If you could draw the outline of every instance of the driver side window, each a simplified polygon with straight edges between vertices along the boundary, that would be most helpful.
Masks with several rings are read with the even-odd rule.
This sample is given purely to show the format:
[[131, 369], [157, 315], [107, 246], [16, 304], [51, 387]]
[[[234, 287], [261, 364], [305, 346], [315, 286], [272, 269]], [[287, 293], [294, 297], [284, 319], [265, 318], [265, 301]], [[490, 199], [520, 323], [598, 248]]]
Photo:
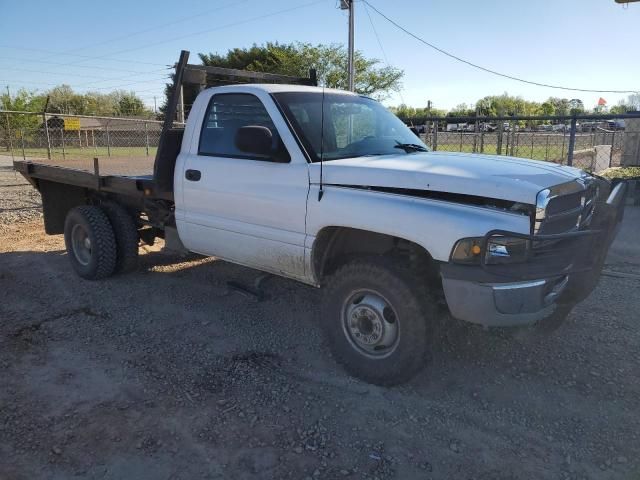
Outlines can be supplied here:
[[230, 157], [242, 159], [263, 160], [269, 160], [267, 157], [247, 154], [237, 147], [235, 142], [237, 132], [241, 127], [250, 126], [260, 126], [268, 128], [272, 134], [272, 152], [271, 156], [281, 158], [284, 162], [289, 161], [290, 157], [267, 110], [259, 99], [252, 94], [236, 93], [216, 94], [211, 98], [202, 128], [199, 145], [198, 154], [208, 156]]

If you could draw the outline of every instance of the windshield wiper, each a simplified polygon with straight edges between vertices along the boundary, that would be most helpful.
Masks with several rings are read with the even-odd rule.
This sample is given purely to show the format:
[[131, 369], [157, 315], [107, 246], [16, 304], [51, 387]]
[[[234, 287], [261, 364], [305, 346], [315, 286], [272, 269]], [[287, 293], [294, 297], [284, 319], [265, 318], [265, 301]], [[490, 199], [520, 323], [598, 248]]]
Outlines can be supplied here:
[[428, 149], [426, 148], [422, 145], [410, 143], [405, 143], [397, 142], [396, 140], [396, 145], [393, 147], [402, 149], [407, 153], [419, 151], [417, 152], [428, 152]]

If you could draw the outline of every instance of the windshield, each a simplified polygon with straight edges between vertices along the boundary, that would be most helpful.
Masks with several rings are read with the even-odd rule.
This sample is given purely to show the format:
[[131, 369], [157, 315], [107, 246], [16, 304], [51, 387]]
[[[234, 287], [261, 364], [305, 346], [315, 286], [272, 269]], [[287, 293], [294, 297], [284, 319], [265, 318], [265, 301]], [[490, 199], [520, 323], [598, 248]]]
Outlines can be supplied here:
[[[402, 153], [410, 154], [415, 152], [428, 150], [422, 141], [399, 119], [379, 103], [369, 98], [353, 95], [334, 93], [317, 92], [292, 92], [278, 93], [274, 96], [309, 154], [312, 161], [319, 161], [321, 154], [324, 161], [361, 156], [384, 155]], [[324, 123], [324, 131], [322, 136], [321, 123]], [[324, 112], [321, 106], [324, 96]]]

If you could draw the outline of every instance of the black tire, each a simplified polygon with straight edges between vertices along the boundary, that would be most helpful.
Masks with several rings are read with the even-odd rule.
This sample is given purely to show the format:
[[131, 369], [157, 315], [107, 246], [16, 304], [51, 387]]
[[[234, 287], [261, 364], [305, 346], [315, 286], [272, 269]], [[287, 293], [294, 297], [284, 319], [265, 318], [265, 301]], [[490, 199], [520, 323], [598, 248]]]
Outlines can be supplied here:
[[107, 215], [115, 234], [117, 254], [115, 273], [127, 273], [136, 270], [138, 265], [139, 240], [139, 236], [137, 228], [133, 218], [123, 207], [116, 203], [110, 202], [103, 202], [101, 207]]
[[[80, 206], [72, 209], [68, 212], [65, 221], [64, 233], [66, 248], [72, 267], [80, 277], [89, 280], [96, 280], [105, 278], [113, 274], [116, 264], [116, 242], [113, 229], [106, 214], [99, 208], [95, 206]], [[78, 240], [84, 238], [84, 242]], [[83, 247], [78, 246], [84, 243]]]
[[[434, 320], [435, 310], [429, 301], [423, 284], [406, 269], [383, 257], [365, 257], [350, 260], [338, 269], [328, 278], [322, 301], [322, 321], [324, 330], [334, 357], [348, 373], [367, 382], [383, 386], [391, 386], [407, 382], [424, 366], [428, 349], [427, 333], [429, 324]], [[369, 291], [380, 296], [392, 310], [392, 323], [398, 322], [395, 347], [383, 346], [380, 352], [367, 352], [358, 344], [366, 334], [353, 333], [352, 326], [359, 321], [349, 319], [358, 318], [359, 313], [353, 309], [361, 308], [358, 302], [367, 303]], [[362, 293], [365, 300], [357, 298]]]

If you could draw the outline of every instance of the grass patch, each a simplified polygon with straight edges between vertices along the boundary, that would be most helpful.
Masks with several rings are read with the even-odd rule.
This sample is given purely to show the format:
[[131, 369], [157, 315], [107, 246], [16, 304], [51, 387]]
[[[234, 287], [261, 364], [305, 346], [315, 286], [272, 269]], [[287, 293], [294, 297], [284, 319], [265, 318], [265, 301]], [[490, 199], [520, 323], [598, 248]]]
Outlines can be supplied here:
[[625, 179], [640, 178], [640, 166], [630, 166], [628, 167], [612, 167], [605, 170], [600, 173], [601, 176], [608, 179]]
[[[567, 150], [555, 145], [551, 145], [548, 147], [539, 145], [529, 146], [518, 145], [513, 148], [513, 156], [523, 158], [546, 161], [557, 161], [562, 160], [566, 161], [567, 154]], [[461, 148], [460, 144], [448, 143], [442, 144], [438, 142], [437, 151], [471, 153], [479, 153], [497, 155], [497, 144], [485, 144], [481, 153], [480, 146], [477, 146], [477, 151], [473, 152], [473, 145], [463, 144]], [[508, 149], [503, 145], [501, 155], [511, 155], [511, 145]]]

